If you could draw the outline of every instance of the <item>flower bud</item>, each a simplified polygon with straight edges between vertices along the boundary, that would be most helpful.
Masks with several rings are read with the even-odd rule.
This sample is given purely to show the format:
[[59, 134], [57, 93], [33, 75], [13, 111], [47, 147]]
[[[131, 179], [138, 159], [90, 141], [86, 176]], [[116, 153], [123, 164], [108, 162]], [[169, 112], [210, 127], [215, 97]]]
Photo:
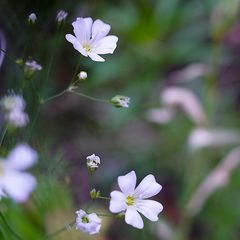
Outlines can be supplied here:
[[30, 24], [34, 24], [36, 22], [37, 18], [36, 14], [35, 13], [31, 13], [28, 17], [28, 21]]
[[100, 158], [94, 154], [91, 155], [86, 158], [87, 160], [87, 168], [89, 169], [90, 173], [94, 173], [98, 168], [100, 164]]
[[78, 75], [79, 80], [85, 80], [87, 77], [87, 72], [83, 71], [80, 71], [80, 73]]
[[100, 195], [100, 191], [96, 191], [95, 187], [94, 190], [93, 188], [90, 192], [91, 199], [97, 199]]
[[34, 60], [29, 60], [25, 62], [24, 71], [25, 75], [27, 78], [31, 78], [34, 74], [36, 71], [40, 71], [42, 70], [42, 66], [39, 64]]
[[66, 17], [67, 19], [68, 13], [67, 12], [63, 10], [59, 10], [57, 13], [56, 20], [59, 24], [63, 22], [64, 20], [65, 22]]
[[111, 100], [110, 98], [110, 103], [112, 103], [115, 107], [120, 108], [127, 108], [129, 107], [130, 99], [130, 98], [125, 96], [119, 95], [114, 96]]

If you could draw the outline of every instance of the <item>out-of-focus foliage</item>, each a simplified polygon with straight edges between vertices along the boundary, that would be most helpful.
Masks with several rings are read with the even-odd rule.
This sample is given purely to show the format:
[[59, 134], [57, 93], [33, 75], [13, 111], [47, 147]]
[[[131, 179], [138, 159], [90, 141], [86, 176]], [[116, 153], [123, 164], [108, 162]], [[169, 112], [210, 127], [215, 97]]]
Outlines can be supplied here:
[[[165, 206], [158, 223], [146, 222], [144, 230], [139, 231], [125, 224], [123, 220], [104, 218], [102, 233], [95, 239], [139, 239], [184, 240], [188, 239], [201, 240], [210, 239], [214, 240], [239, 239], [240, 220], [239, 197], [240, 167], [233, 170], [228, 183], [222, 188], [217, 189], [207, 200], [198, 214], [191, 216], [186, 209], [191, 197], [202, 182], [231, 150], [239, 144], [232, 144], [221, 146], [211, 146], [193, 151], [187, 143], [189, 135], [196, 126], [182, 111], [177, 111], [172, 121], [162, 125], [149, 122], [146, 117], [147, 110], [163, 106], [158, 97], [166, 87], [176, 85], [192, 90], [199, 100], [208, 118], [207, 128], [228, 128], [240, 132], [239, 109], [240, 83], [239, 59], [240, 47], [239, 0], [162, 0], [114, 1], [110, 0], [72, 1], [29, 1], [0, 0], [0, 30], [6, 38], [8, 56], [0, 68], [0, 93], [2, 97], [10, 88], [17, 92], [22, 88], [23, 74], [11, 58], [36, 59], [44, 68], [22, 92], [27, 104], [27, 111], [30, 117], [30, 124], [26, 129], [6, 135], [0, 153], [3, 157], [18, 141], [27, 141], [37, 150], [40, 156], [38, 164], [32, 171], [38, 178], [38, 185], [29, 202], [23, 205], [17, 205], [9, 200], [1, 200], [0, 208], [10, 226], [25, 239], [40, 239], [44, 236], [71, 223], [75, 217], [75, 211], [89, 202], [89, 181], [85, 163], [86, 156], [95, 153], [101, 157], [101, 166], [94, 176], [92, 184], [106, 195], [115, 187], [117, 177], [133, 169], [137, 172], [140, 179], [148, 173], [153, 173], [164, 188], [156, 198]], [[129, 109], [116, 109], [109, 105], [95, 102], [68, 93], [43, 105], [39, 105], [37, 96], [44, 99], [65, 89], [71, 80], [79, 55], [65, 39], [65, 34], [72, 31], [71, 21], [80, 16], [90, 16], [94, 19], [99, 18], [111, 25], [111, 33], [119, 37], [118, 47], [113, 55], [107, 55], [105, 63], [96, 63], [87, 58], [81, 58], [80, 69], [88, 72], [88, 79], [81, 83], [80, 91], [96, 97], [110, 98], [117, 94], [132, 97]], [[207, 70], [196, 76], [189, 79], [181, 71], [197, 63], [205, 64]], [[52, 239], [89, 239], [84, 235], [72, 229], [57, 235]], [[69, 13], [65, 23], [59, 31], [55, 19], [58, 9], [63, 9]], [[0, 229], [0, 239], [16, 240], [1, 218]], [[34, 11], [38, 17], [36, 24], [30, 28], [27, 22], [27, 16]], [[101, 200], [96, 207], [101, 212], [107, 211], [108, 205]]]

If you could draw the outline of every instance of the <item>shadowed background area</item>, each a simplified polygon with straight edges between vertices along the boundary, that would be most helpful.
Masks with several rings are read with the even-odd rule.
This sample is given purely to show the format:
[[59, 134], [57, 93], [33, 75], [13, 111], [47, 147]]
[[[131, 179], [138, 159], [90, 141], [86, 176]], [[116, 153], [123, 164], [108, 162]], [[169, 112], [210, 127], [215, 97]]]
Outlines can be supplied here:
[[[26, 101], [30, 122], [27, 128], [7, 135], [0, 153], [4, 155], [17, 142], [26, 141], [38, 151], [40, 158], [38, 164], [32, 171], [38, 179], [38, 186], [28, 203], [21, 205], [5, 200], [0, 202], [0, 208], [5, 212], [9, 223], [25, 239], [37, 239], [46, 234], [68, 225], [75, 217], [75, 210], [88, 206], [90, 185], [101, 191], [104, 196], [117, 187], [117, 177], [135, 169], [139, 181], [151, 172], [163, 187], [162, 191], [154, 198], [163, 204], [164, 208], [157, 223], [146, 221], [143, 231], [137, 230], [126, 224], [123, 219], [103, 218], [103, 225], [101, 233], [93, 238], [115, 240], [122, 239], [201, 240], [210, 239], [214, 240], [239, 239], [240, 226], [239, 193], [240, 171], [239, 167], [240, 123], [240, 79], [239, 61], [240, 43], [239, 0], [162, 0], [114, 1], [110, 0], [74, 1], [29, 1], [0, 0], [0, 47], [7, 52], [7, 56], [0, 55], [0, 91], [1, 97], [12, 89], [23, 94]], [[79, 16], [102, 20], [111, 25], [110, 33], [119, 37], [117, 48], [113, 55], [105, 55], [106, 62], [98, 63], [84, 57], [80, 59], [80, 70], [88, 72], [88, 78], [80, 84], [78, 90], [91, 96], [108, 99], [117, 94], [131, 97], [130, 107], [118, 109], [108, 104], [97, 102], [68, 93], [45, 104], [39, 104], [38, 97], [44, 99], [66, 89], [71, 80], [80, 55], [65, 38], [65, 34], [72, 33], [71, 23]], [[23, 75], [14, 61], [18, 59], [30, 59], [34, 59], [42, 65], [43, 69], [35, 75], [30, 84], [22, 90]], [[101, 166], [90, 181], [86, 166], [86, 157], [94, 153], [101, 158]], [[93, 239], [73, 229], [57, 235], [52, 239]], [[108, 201], [98, 200], [90, 205], [90, 210], [104, 213], [108, 211]], [[67, 10], [68, 16], [61, 28], [57, 28], [56, 15], [59, 9]], [[30, 27], [27, 21], [28, 15], [33, 12], [37, 14], [37, 22]], [[16, 239], [0, 225], [1, 232], [0, 239]], [[0, 127], [3, 132], [2, 121], [0, 117]]]

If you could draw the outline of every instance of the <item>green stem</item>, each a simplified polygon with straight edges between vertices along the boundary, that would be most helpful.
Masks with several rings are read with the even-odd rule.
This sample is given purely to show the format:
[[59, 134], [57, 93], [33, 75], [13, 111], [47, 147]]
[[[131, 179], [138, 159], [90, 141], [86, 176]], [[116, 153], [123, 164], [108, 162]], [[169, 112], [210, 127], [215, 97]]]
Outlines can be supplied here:
[[52, 233], [45, 236], [46, 237], [41, 238], [41, 240], [43, 240], [55, 237], [57, 235], [58, 235], [67, 230], [75, 225], [75, 220], [73, 221], [69, 224], [67, 225], [69, 226], [66, 226]]
[[72, 91], [74, 90], [69, 90], [69, 92], [70, 92], [77, 95], [84, 97], [91, 100], [101, 102], [110, 103], [109, 100], [105, 99], [102, 99], [90, 96], [83, 93]]
[[45, 99], [41, 99], [40, 102], [40, 104], [45, 104], [45, 103], [50, 101], [56, 98], [61, 96], [67, 92], [68, 92], [68, 89], [66, 89], [61, 92], [50, 97]]
[[0, 216], [2, 220], [12, 234], [15, 238], [19, 240], [23, 240], [23, 238], [18, 235], [12, 228], [8, 223], [3, 214], [1, 213], [3, 212], [0, 212]]
[[111, 199], [108, 197], [99, 196], [98, 198], [100, 199], [109, 200]]
[[2, 144], [7, 132], [8, 126], [7, 124], [6, 127], [4, 129], [0, 142], [0, 148]]
[[70, 87], [71, 85], [74, 86], [74, 81], [78, 71], [80, 64], [82, 56], [80, 56], [78, 60], [77, 64], [75, 68], [74, 73], [70, 82]]

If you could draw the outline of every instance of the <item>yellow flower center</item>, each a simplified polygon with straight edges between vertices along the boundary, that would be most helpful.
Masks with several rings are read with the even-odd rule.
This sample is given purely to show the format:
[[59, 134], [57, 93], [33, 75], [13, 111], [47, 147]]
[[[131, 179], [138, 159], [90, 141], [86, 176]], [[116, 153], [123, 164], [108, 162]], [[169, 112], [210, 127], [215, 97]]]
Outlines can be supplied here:
[[89, 223], [89, 219], [86, 217], [82, 217], [82, 222], [85, 223]]
[[86, 43], [82, 45], [84, 46], [82, 47], [87, 51], [85, 52], [89, 52], [91, 50], [91, 46], [87, 43]]
[[134, 203], [134, 197], [130, 196], [129, 195], [126, 199], [126, 203], [128, 206], [132, 206]]

